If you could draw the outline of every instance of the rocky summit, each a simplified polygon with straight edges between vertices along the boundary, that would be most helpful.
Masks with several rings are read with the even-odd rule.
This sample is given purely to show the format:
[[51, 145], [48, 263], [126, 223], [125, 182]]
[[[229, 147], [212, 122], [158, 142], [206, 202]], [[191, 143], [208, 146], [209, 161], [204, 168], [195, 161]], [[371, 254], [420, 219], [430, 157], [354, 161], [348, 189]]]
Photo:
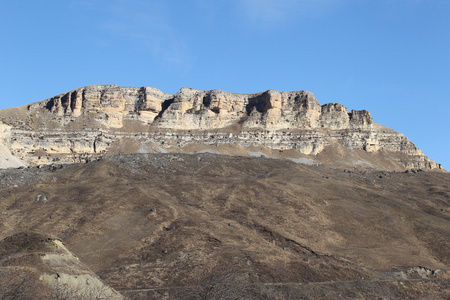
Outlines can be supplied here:
[[209, 153], [245, 156], [260, 156], [289, 159], [298, 162], [310, 164], [327, 164], [342, 167], [361, 167], [383, 170], [430, 169], [442, 169], [441, 165], [434, 162], [402, 134], [373, 121], [371, 114], [365, 110], [348, 110], [344, 105], [335, 103], [321, 105], [312, 93], [306, 91], [280, 92], [273, 90], [252, 94], [237, 94], [216, 90], [206, 91], [183, 88], [176, 94], [167, 94], [153, 87], [120, 87], [116, 85], [91, 85], [22, 107], [0, 110], [0, 168], [59, 163], [73, 163], [84, 162], [121, 153]]

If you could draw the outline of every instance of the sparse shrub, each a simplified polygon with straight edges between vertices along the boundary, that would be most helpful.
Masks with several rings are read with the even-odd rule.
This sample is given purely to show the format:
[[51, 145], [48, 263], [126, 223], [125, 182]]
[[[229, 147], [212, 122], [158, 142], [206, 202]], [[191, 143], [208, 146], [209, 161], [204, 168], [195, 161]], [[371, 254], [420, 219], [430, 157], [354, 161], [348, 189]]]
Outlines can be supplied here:
[[250, 299], [257, 299], [252, 296], [252, 288], [245, 275], [241, 274], [232, 268], [224, 267], [218, 267], [207, 273], [200, 275], [198, 279], [192, 286], [181, 289], [171, 291], [171, 299], [175, 299], [210, 300], [214, 299], [221, 300]]
[[66, 283], [60, 283], [58, 280], [56, 284], [51, 290], [51, 299], [60, 300], [92, 300], [115, 299], [124, 299], [119, 295], [112, 297], [111, 290], [108, 286], [104, 285], [97, 287], [91, 287], [80, 289], [72, 286]]
[[51, 292], [49, 287], [39, 279], [38, 275], [31, 269], [16, 267], [0, 267], [0, 299], [5, 300], [14, 300], [12, 299], [29, 300], [50, 299]]

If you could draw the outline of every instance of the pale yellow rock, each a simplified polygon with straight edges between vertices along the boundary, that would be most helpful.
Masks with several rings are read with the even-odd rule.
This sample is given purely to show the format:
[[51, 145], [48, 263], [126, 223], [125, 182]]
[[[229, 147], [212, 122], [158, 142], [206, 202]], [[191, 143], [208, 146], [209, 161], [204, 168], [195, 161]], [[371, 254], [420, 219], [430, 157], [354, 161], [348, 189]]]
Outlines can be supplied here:
[[153, 145], [149, 148], [161, 149], [174, 152], [197, 148], [195, 144], [212, 151], [227, 146], [227, 153], [232, 153], [230, 146], [238, 149], [236, 153], [245, 153], [241, 147], [263, 147], [277, 151], [293, 150], [303, 155], [318, 155], [328, 147], [337, 144], [346, 149], [357, 149], [371, 153], [387, 152], [401, 154], [403, 158], [394, 163], [400, 167], [437, 168], [441, 166], [428, 158], [403, 135], [393, 130], [373, 122], [372, 117], [368, 111], [349, 111], [343, 104], [333, 103], [321, 105], [312, 93], [305, 91], [281, 92], [273, 90], [251, 94], [239, 94], [216, 90], [206, 91], [183, 87], [175, 96], [151, 87], [120, 87], [116, 85], [91, 85], [29, 105], [26, 110], [18, 110], [17, 116], [12, 117], [11, 111], [0, 111], [0, 121], [4, 124], [3, 143], [14, 156], [33, 164], [51, 163], [56, 161], [65, 163], [82, 162], [93, 158], [115, 153], [137, 151], [144, 153], [154, 151], [141, 145]]

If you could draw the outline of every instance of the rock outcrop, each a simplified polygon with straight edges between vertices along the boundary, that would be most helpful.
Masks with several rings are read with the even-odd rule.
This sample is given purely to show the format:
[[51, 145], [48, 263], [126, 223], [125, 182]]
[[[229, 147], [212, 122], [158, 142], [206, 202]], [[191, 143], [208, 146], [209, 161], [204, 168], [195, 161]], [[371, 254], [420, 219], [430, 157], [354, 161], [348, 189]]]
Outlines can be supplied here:
[[19, 232], [0, 241], [0, 255], [2, 282], [0, 292], [2, 299], [109, 299], [120, 300], [125, 298], [101, 281], [91, 270], [81, 263], [77, 257], [70, 252], [59, 238], [29, 231], [31, 232]]
[[11, 127], [4, 124], [0, 123], [0, 169], [11, 168], [24, 167], [28, 164], [19, 158], [15, 156], [13, 156], [10, 150], [11, 131]]
[[[258, 149], [262, 155], [289, 158], [307, 157], [320, 163], [320, 155], [326, 153], [326, 149], [339, 147], [342, 151], [340, 161], [348, 165], [362, 159], [375, 168], [400, 169], [414, 168], [439, 169], [440, 165], [429, 159], [402, 134], [374, 122], [368, 111], [349, 111], [343, 104], [331, 103], [321, 105], [312, 93], [306, 91], [280, 92], [273, 90], [252, 94], [235, 94], [218, 90], [204, 91], [183, 87], [175, 96], [151, 87], [120, 87], [116, 85], [91, 85], [23, 107], [0, 111], [0, 120], [8, 129], [8, 135], [3, 134], [4, 143], [13, 155], [31, 164], [67, 163], [80, 162], [122, 152], [184, 152], [213, 151], [219, 153], [245, 155]], [[366, 153], [382, 156], [390, 162], [386, 165], [374, 164]]]

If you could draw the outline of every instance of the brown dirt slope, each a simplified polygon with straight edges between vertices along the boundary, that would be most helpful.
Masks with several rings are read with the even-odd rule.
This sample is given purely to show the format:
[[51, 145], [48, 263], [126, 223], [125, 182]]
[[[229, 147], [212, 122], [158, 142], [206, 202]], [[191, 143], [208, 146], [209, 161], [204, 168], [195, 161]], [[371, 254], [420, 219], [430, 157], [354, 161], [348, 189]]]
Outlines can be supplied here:
[[417, 172], [403, 173], [360, 170], [356, 168], [350, 170], [298, 164], [288, 160], [225, 156], [209, 154], [142, 154], [116, 156], [82, 165], [56, 166], [0, 171], [0, 239], [29, 229], [59, 237], [74, 254], [106, 283], [130, 298], [185, 299], [213, 299], [219, 297], [261, 299], [401, 298], [449, 299], [450, 241], [450, 174], [441, 172]]
[[88, 268], [79, 261], [63, 244], [58, 238], [37, 233], [32, 232], [19, 232], [0, 241], [0, 276], [1, 280], [0, 287], [0, 299], [71, 299], [75, 300], [82, 299], [123, 299], [123, 297], [106, 285]]

